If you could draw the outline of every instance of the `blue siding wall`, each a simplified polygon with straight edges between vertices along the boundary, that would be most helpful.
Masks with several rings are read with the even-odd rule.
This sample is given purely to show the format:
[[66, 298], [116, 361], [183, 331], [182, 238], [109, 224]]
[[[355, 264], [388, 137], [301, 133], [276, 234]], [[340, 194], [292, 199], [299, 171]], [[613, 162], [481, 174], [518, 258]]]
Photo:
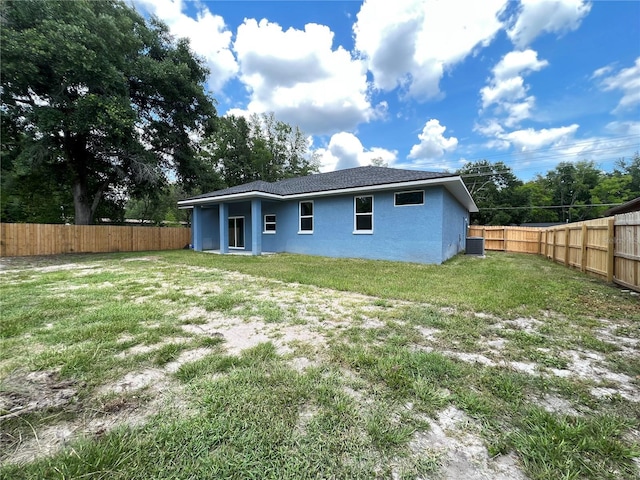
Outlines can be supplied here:
[[262, 239], [262, 248], [264, 252], [284, 252], [286, 244], [285, 236], [292, 236], [297, 234], [297, 202], [273, 202], [263, 201], [262, 206], [262, 213], [263, 217], [260, 224], [264, 230], [264, 215], [276, 215], [276, 233], [263, 234]]
[[219, 222], [218, 207], [212, 208], [203, 208], [201, 213], [202, 227], [201, 225], [202, 233], [202, 249], [204, 250], [219, 249]]
[[[469, 216], [465, 208], [442, 186], [424, 189], [424, 205], [394, 206], [394, 191], [373, 193], [373, 234], [354, 234], [354, 195], [328, 196], [314, 199], [313, 234], [299, 233], [299, 201], [262, 201], [259, 231], [262, 236], [262, 252], [286, 252], [324, 256], [378, 259], [438, 264], [458, 253], [465, 248], [466, 228]], [[201, 209], [199, 217], [202, 222], [202, 242], [205, 249], [220, 249], [219, 221], [219, 206]], [[251, 251], [252, 237], [251, 201], [228, 203], [229, 217], [244, 216], [245, 239], [245, 251]], [[276, 233], [263, 233], [265, 215], [276, 215]]]
[[425, 204], [421, 205], [394, 207], [394, 192], [374, 192], [373, 234], [354, 234], [354, 195], [314, 198], [314, 227], [313, 234], [298, 234], [298, 214], [299, 202], [263, 203], [263, 214], [275, 213], [277, 217], [276, 235], [263, 235], [263, 251], [287, 252], [326, 256], [393, 260], [426, 263], [439, 263], [443, 262], [442, 251], [442, 228], [443, 188], [438, 187], [425, 190]]
[[469, 212], [445, 189], [443, 189], [443, 201], [442, 252], [442, 261], [446, 260], [461, 252], [465, 248], [467, 229], [469, 221]]

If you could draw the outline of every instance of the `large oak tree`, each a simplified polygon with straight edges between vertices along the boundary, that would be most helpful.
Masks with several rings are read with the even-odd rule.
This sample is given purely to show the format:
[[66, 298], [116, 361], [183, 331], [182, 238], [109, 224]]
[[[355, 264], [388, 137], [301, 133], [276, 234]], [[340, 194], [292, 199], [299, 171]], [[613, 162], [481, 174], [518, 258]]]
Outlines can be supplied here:
[[[188, 190], [199, 182], [203, 167], [197, 160], [198, 140], [212, 131], [216, 114], [212, 99], [205, 93], [204, 84], [208, 72], [202, 61], [192, 53], [187, 40], [173, 38], [165, 25], [154, 19], [147, 21], [128, 5], [118, 0], [32, 1], [2, 1], [1, 7], [2, 107], [3, 136], [2, 156], [12, 167], [12, 172], [23, 171], [22, 185], [31, 172], [37, 178], [57, 179], [62, 188], [72, 192], [76, 224], [90, 224], [100, 203], [117, 197], [137, 195], [156, 190], [175, 177]], [[38, 188], [38, 181], [30, 188]]]

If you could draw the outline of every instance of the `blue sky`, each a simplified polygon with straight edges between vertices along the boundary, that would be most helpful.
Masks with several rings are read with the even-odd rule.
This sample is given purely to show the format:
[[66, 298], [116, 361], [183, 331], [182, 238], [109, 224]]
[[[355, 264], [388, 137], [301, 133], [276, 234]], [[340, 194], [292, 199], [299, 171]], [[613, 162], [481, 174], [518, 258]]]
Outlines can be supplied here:
[[219, 115], [274, 112], [277, 118], [298, 126], [307, 134], [324, 171], [369, 164], [380, 157], [391, 167], [440, 171], [457, 169], [466, 162], [482, 159], [505, 162], [523, 181], [544, 173], [561, 161], [593, 160], [601, 168], [610, 172], [616, 159], [632, 157], [640, 148], [640, 1], [533, 1], [475, 0], [257, 1], [222, 1], [134, 0], [135, 7], [145, 15], [153, 14], [166, 22], [174, 35], [190, 38], [193, 50], [205, 60], [211, 72], [207, 86], [217, 101]]

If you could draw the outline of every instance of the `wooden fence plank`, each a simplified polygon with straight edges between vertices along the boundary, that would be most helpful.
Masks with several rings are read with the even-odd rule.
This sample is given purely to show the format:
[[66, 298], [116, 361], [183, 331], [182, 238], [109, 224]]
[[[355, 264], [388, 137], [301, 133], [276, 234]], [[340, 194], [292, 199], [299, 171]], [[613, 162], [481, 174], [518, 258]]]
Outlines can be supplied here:
[[608, 222], [608, 228], [607, 237], [608, 245], [607, 260], [607, 270], [606, 268], [608, 282], [613, 282], [614, 272], [615, 248], [615, 218], [610, 218]]
[[191, 228], [112, 226], [84, 226], [49, 224], [9, 224], [1, 223], [0, 228], [0, 256], [13, 256], [46, 255], [77, 252], [82, 253], [181, 249], [191, 241]]
[[614, 258], [615, 268], [613, 281], [625, 287], [640, 291], [640, 212], [632, 212], [626, 214], [615, 216], [615, 260]]
[[581, 269], [584, 273], [586, 271], [587, 261], [587, 242], [588, 232], [587, 225], [583, 223], [582, 228], [582, 237], [581, 260]]

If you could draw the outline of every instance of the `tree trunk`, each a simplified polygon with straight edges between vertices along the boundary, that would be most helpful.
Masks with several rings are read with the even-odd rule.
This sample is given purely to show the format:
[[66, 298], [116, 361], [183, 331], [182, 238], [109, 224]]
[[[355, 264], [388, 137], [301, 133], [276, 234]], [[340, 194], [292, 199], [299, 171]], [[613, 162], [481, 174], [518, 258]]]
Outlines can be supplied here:
[[92, 202], [89, 198], [87, 190], [87, 184], [78, 179], [74, 181], [73, 188], [73, 193], [75, 213], [75, 225], [91, 225], [93, 222]]

